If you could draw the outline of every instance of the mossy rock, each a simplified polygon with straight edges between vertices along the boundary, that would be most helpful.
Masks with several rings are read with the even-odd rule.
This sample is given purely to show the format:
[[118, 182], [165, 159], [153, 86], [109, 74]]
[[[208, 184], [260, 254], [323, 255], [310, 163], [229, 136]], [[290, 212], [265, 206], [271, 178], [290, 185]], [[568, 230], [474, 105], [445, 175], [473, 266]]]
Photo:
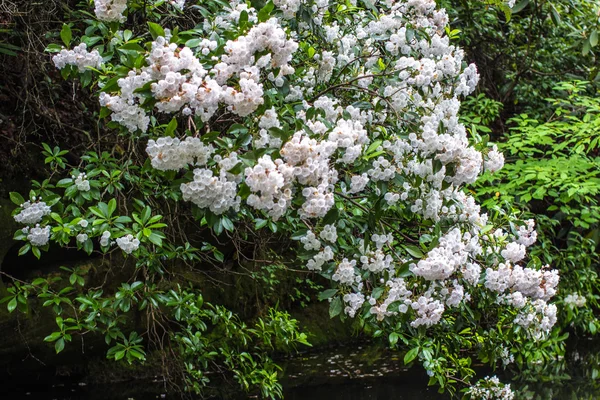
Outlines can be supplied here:
[[333, 319], [329, 317], [329, 303], [325, 301], [317, 303], [314, 303], [302, 309], [293, 311], [291, 315], [299, 321], [300, 329], [308, 335], [308, 340], [314, 348], [336, 346], [360, 339], [362, 330], [356, 321], [348, 318], [343, 321], [337, 317]]

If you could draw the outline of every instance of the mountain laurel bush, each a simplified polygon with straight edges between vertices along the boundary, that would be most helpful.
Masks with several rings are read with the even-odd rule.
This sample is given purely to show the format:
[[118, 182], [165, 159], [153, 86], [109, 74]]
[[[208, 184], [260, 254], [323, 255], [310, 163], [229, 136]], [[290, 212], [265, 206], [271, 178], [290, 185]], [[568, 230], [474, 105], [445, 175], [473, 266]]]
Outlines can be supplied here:
[[[190, 214], [215, 235], [235, 242], [249, 231], [294, 239], [293, 261], [331, 283], [319, 297], [328, 300], [330, 317], [355, 318], [376, 336], [387, 335], [391, 346], [408, 348], [404, 362], [421, 361], [434, 383], [453, 392], [458, 381], [467, 382], [473, 375], [470, 356], [460, 353], [463, 348], [487, 353], [483, 358], [492, 362], [518, 351], [518, 343], [537, 343], [549, 336], [556, 321], [557, 307], [550, 302], [559, 280], [557, 272], [526, 255], [536, 236], [533, 221], [522, 221], [497, 206], [485, 211], [463, 187], [476, 181], [481, 173], [501, 170], [505, 159], [495, 146], [469, 140], [458, 114], [462, 100], [476, 89], [479, 76], [475, 65], [466, 63], [464, 52], [450, 41], [447, 13], [432, 0], [367, 1], [279, 0], [265, 2], [125, 1], [94, 1], [95, 18], [64, 25], [60, 35], [64, 45], [50, 44], [54, 64], [66, 79], [77, 79], [99, 103], [104, 133], [129, 145], [118, 160], [106, 152], [87, 152], [71, 171], [60, 149], [45, 147], [46, 161], [57, 174], [33, 187], [28, 202], [14, 192], [15, 219], [25, 226], [14, 237], [25, 242], [21, 253], [32, 251], [38, 258], [50, 245], [74, 246], [88, 253], [119, 254], [132, 261], [147, 279], [123, 284], [113, 296], [84, 286], [75, 270], [69, 291], [57, 293], [47, 280], [15, 285], [7, 301], [10, 310], [27, 308], [21, 299], [23, 290], [51, 298], [59, 329], [48, 337], [59, 352], [76, 332], [94, 330], [119, 343], [108, 352], [109, 359], [144, 360], [143, 337], [154, 341], [153, 331], [127, 337], [120, 331], [121, 315], [136, 307], [175, 323], [169, 339], [179, 345], [179, 356], [185, 365], [187, 389], [199, 391], [209, 380], [204, 370], [218, 358], [233, 372], [244, 389], [259, 387], [265, 397], [281, 396], [275, 367], [265, 354], [280, 341], [292, 346], [307, 340], [285, 312], [273, 311], [251, 329], [219, 305], [204, 304], [199, 289], [161, 288], [154, 277], [165, 275], [170, 260], [224, 262], [224, 255], [209, 242], [196, 249], [187, 239], [178, 219]], [[466, 392], [512, 399], [512, 391], [493, 378]], [[220, 329], [225, 333], [221, 343], [228, 351], [215, 352], [207, 332]], [[54, 182], [57, 175], [72, 176]]]

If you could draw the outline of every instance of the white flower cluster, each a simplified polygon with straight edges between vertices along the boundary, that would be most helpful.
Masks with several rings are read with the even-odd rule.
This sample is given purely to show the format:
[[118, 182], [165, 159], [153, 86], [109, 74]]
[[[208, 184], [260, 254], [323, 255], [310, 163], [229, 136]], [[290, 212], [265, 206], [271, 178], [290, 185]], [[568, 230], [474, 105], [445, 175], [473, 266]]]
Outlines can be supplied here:
[[348, 293], [343, 296], [343, 300], [346, 305], [344, 311], [346, 314], [352, 318], [355, 316], [357, 311], [361, 308], [365, 301], [365, 296], [360, 293]]
[[351, 181], [349, 193], [359, 193], [363, 191], [366, 187], [369, 181], [369, 179], [367, 173], [363, 173], [362, 175], [355, 175], [351, 177]]
[[[263, 85], [260, 81], [262, 71], [279, 70], [278, 79], [295, 72], [289, 63], [299, 44], [288, 38], [277, 19], [273, 18], [251, 28], [246, 35], [225, 43], [225, 51], [210, 70], [206, 70], [189, 47], [179, 48], [164, 37], [158, 37], [154, 42], [146, 60], [148, 65], [139, 72], [131, 71], [128, 76], [117, 81], [122, 93], [118, 95], [101, 94], [100, 103], [112, 111], [112, 119], [120, 123], [132, 132], [138, 130], [147, 131], [148, 121], [147, 113], [139, 104], [144, 100], [136, 91], [150, 81], [152, 94], [157, 101], [155, 107], [159, 112], [170, 113], [182, 110], [187, 115], [194, 113], [207, 122], [222, 104], [232, 112], [240, 116], [247, 116], [264, 103]], [[207, 57], [216, 47], [209, 40], [206, 46], [202, 46], [202, 54]], [[234, 77], [238, 78], [236, 87], [226, 85]], [[255, 60], [255, 54], [267, 52], [259, 60]]]
[[187, 0], [169, 0], [169, 3], [173, 5], [174, 7], [180, 9], [178, 10], [182, 10], [184, 8], [186, 1]]
[[[394, 278], [387, 281], [386, 285], [389, 289], [387, 296], [381, 304], [377, 304], [376, 300], [371, 297], [368, 302], [372, 305], [370, 312], [375, 315], [379, 321], [383, 320], [386, 317], [400, 313], [406, 313], [412, 305], [410, 297], [413, 293], [407, 288], [405, 280], [402, 278]], [[395, 302], [399, 302], [398, 309], [397, 311], [388, 310], [388, 307]]]
[[145, 114], [144, 110], [137, 105], [133, 99], [126, 100], [118, 96], [111, 96], [106, 93], [102, 92], [99, 97], [99, 102], [102, 107], [106, 107], [112, 111], [111, 119], [126, 127], [131, 132], [138, 130], [146, 131], [151, 119]]
[[130, 234], [127, 235], [116, 239], [117, 246], [118, 245], [125, 253], [130, 254], [139, 248], [140, 242], [137, 238]]
[[164, 171], [169, 170], [177, 170], [185, 168], [189, 165], [202, 166], [206, 165], [215, 149], [210, 145], [204, 145], [199, 138], [191, 137], [187, 137], [182, 141], [177, 138], [165, 137], [160, 137], [155, 141], [149, 139], [146, 151], [150, 158], [153, 168]]
[[81, 233], [76, 236], [76, 238], [77, 242], [82, 243], [87, 241], [88, 239], [88, 235], [84, 233]]
[[107, 22], [121, 22], [125, 21], [125, 17], [123, 14], [127, 7], [127, 0], [94, 0], [95, 6], [94, 12], [99, 20]]
[[394, 267], [393, 262], [393, 257], [389, 254], [385, 254], [381, 249], [377, 249], [374, 251], [367, 251], [361, 255], [360, 260], [362, 264], [362, 268], [371, 272], [376, 273], [381, 273]]
[[356, 266], [356, 260], [348, 261], [348, 259], [344, 258], [337, 268], [336, 272], [332, 275], [332, 279], [338, 282], [343, 285], [351, 285], [356, 282], [357, 277], [360, 282], [360, 276], [356, 276], [354, 270]]
[[317, 239], [316, 235], [311, 231], [308, 231], [306, 236], [303, 236], [300, 240], [303, 245], [304, 245], [304, 249], [309, 251], [313, 250], [316, 251], [320, 250], [321, 246], [321, 242]]
[[109, 246], [110, 242], [111, 235], [110, 231], [104, 231], [101, 236], [100, 241], [100, 245], [104, 247]]
[[45, 246], [49, 242], [50, 234], [50, 226], [41, 227], [38, 223], [36, 226], [30, 229], [26, 239], [32, 244], [30, 245], [38, 247]]
[[[517, 293], [529, 298], [548, 300], [556, 294], [556, 290], [559, 280], [559, 276], [557, 270], [538, 270], [526, 267], [526, 268], [517, 265], [513, 266], [509, 263], [501, 263], [496, 270], [489, 268], [486, 270], [485, 287], [495, 292], [502, 294], [510, 290], [514, 300]], [[525, 305], [524, 300], [515, 303], [514, 305], [519, 308]]]
[[301, 4], [301, 0], [274, 0], [273, 4], [277, 7], [283, 11], [283, 15], [285, 19], [290, 19], [294, 18], [299, 9]]
[[504, 367], [505, 367], [515, 362], [514, 356], [507, 347], [506, 347], [502, 345], [500, 348], [499, 355]]
[[279, 158], [274, 163], [270, 156], [264, 155], [259, 159], [257, 164], [252, 168], [248, 167], [245, 171], [245, 181], [252, 193], [247, 199], [248, 205], [260, 210], [266, 210], [273, 220], [279, 219], [286, 211], [291, 202], [292, 195], [292, 191], [289, 184], [293, 171]]
[[507, 260], [513, 263], [520, 261], [525, 258], [526, 252], [525, 246], [516, 242], [508, 243], [505, 249], [501, 251], [501, 255]]
[[541, 298], [530, 303], [521, 309], [514, 321], [517, 324], [529, 330], [533, 338], [539, 339], [544, 337], [551, 329], [557, 321], [557, 310], [556, 305], [548, 303]]
[[46, 215], [50, 214], [51, 209], [45, 202], [41, 201], [36, 202], [32, 203], [29, 200], [19, 206], [23, 209], [14, 217], [15, 221], [27, 225], [33, 225], [39, 223], [42, 219]]
[[[430, 251], [425, 259], [421, 260], [416, 264], [411, 264], [410, 269], [415, 275], [423, 277], [428, 280], [443, 280], [449, 278], [462, 265], [466, 264], [470, 253], [466, 251], [467, 247], [459, 228], [455, 228], [439, 240], [439, 245]], [[477, 252], [479, 249], [475, 247], [474, 251]]]
[[528, 219], [530, 220], [525, 221], [525, 226], [519, 226], [517, 234], [518, 237], [517, 242], [527, 247], [528, 247], [535, 243], [537, 239], [537, 233], [535, 230], [535, 221], [532, 219]]
[[74, 174], [72, 177], [76, 186], [79, 191], [85, 192], [90, 190], [91, 189], [89, 181], [87, 179], [86, 180], [87, 176], [85, 173], [81, 173], [76, 176]]
[[382, 235], [376, 234], [371, 235], [371, 239], [374, 243], [375, 244], [377, 249], [381, 249], [387, 244], [392, 244], [392, 243], [394, 239], [393, 234], [389, 233], [387, 235], [381, 234]]
[[282, 140], [270, 134], [268, 130], [272, 128], [281, 128], [281, 124], [278, 118], [275, 108], [270, 109], [265, 111], [259, 122], [259, 138], [256, 139], [254, 143], [257, 148], [269, 147], [274, 148], [280, 148], [282, 144]]
[[338, 238], [337, 234], [337, 230], [335, 226], [336, 225], [329, 225], [325, 225], [322, 230], [320, 234], [320, 238], [327, 241], [332, 243], [336, 243]]
[[323, 250], [316, 254], [313, 258], [309, 260], [306, 266], [309, 270], [313, 270], [320, 271], [322, 270], [322, 266], [327, 262], [333, 260], [334, 254], [330, 246], [326, 246]]
[[416, 317], [411, 323], [411, 326], [416, 327], [423, 325], [426, 326], [431, 326], [437, 324], [440, 320], [445, 309], [444, 304], [439, 300], [429, 296], [420, 296], [417, 300], [412, 302], [410, 307], [415, 311]]
[[238, 211], [241, 199], [237, 194], [237, 185], [235, 181], [228, 177], [226, 171], [222, 169], [219, 176], [214, 176], [212, 170], [208, 169], [194, 169], [194, 180], [188, 183], [182, 184], [180, 188], [184, 201], [190, 201], [202, 208], [208, 208], [214, 213], [218, 215], [223, 213], [232, 208]]
[[505, 162], [504, 155], [498, 151], [497, 145], [493, 145], [493, 149], [487, 153], [487, 159], [484, 163], [484, 167], [486, 171], [493, 173], [501, 169], [504, 165], [504, 160]]
[[573, 293], [566, 295], [563, 301], [565, 305], [566, 305], [572, 308], [576, 308], [585, 306], [586, 302], [586, 297], [582, 296], [577, 293]]
[[85, 43], [81, 43], [72, 50], [63, 49], [52, 58], [55, 65], [58, 69], [63, 69], [65, 66], [70, 65], [77, 66], [80, 73], [86, 71], [87, 67], [100, 68], [104, 62], [98, 51], [94, 49], [90, 52], [87, 51], [87, 46]]
[[509, 384], [502, 384], [496, 376], [492, 377], [486, 377], [475, 384], [468, 389], [467, 394], [474, 400], [512, 400], [515, 395], [511, 389]]

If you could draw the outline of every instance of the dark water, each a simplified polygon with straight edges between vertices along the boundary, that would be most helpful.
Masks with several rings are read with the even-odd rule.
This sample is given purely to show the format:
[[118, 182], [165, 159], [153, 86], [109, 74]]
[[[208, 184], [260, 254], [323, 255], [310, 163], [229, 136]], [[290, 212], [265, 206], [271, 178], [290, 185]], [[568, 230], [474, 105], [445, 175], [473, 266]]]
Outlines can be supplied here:
[[[355, 346], [350, 348], [341, 348], [301, 355], [280, 361], [284, 370], [283, 383], [286, 400], [448, 400], [449, 396], [438, 393], [436, 387], [427, 387], [428, 378], [421, 368], [406, 369], [400, 353], [370, 346]], [[568, 363], [556, 364], [552, 374], [535, 374], [521, 377], [520, 381], [511, 383], [517, 394], [516, 399], [529, 400], [585, 400], [600, 399], [600, 350], [585, 347], [573, 352]], [[180, 399], [179, 395], [166, 392], [160, 384], [149, 382], [136, 382], [99, 386], [93, 386], [67, 379], [36, 385], [35, 377], [25, 383], [3, 381], [0, 391], [0, 400], [137, 400]], [[481, 376], [492, 371], [479, 370]], [[243, 395], [234, 399], [251, 398]]]
[[436, 389], [427, 387], [428, 377], [422, 369], [415, 368], [409, 369], [405, 367], [402, 358], [402, 354], [371, 346], [357, 346], [349, 348], [340, 348], [328, 351], [303, 355], [290, 360], [283, 364], [284, 370], [284, 376], [282, 383], [285, 389], [285, 398], [289, 400], [309, 399], [314, 400], [381, 400], [385, 399], [416, 400], [445, 399], [446, 397], [437, 393]]

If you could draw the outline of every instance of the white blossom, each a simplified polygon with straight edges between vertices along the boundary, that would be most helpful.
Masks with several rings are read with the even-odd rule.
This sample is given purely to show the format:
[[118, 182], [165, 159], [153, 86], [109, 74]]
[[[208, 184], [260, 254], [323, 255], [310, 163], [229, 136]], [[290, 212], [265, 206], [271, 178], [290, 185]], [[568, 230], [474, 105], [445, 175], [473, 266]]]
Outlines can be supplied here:
[[14, 216], [16, 222], [28, 225], [32, 225], [36, 224], [41, 221], [43, 217], [50, 214], [51, 209], [46, 203], [42, 201], [34, 202], [27, 201], [21, 205], [22, 210], [18, 214]]
[[71, 50], [63, 49], [53, 57], [53, 62], [58, 69], [63, 69], [65, 66], [70, 65], [77, 66], [80, 73], [86, 71], [87, 67], [97, 68], [101, 68], [103, 61], [101, 56], [98, 51], [94, 49], [90, 52], [87, 51], [87, 45], [84, 43], [80, 43]]
[[37, 225], [29, 230], [29, 234], [27, 236], [27, 240], [32, 244], [30, 245], [38, 247], [45, 246], [49, 242], [50, 234], [50, 226], [41, 227], [38, 223]]
[[128, 235], [115, 239], [117, 244], [125, 253], [130, 254], [134, 251], [138, 249], [140, 244], [140, 241], [132, 235], [128, 233]]

